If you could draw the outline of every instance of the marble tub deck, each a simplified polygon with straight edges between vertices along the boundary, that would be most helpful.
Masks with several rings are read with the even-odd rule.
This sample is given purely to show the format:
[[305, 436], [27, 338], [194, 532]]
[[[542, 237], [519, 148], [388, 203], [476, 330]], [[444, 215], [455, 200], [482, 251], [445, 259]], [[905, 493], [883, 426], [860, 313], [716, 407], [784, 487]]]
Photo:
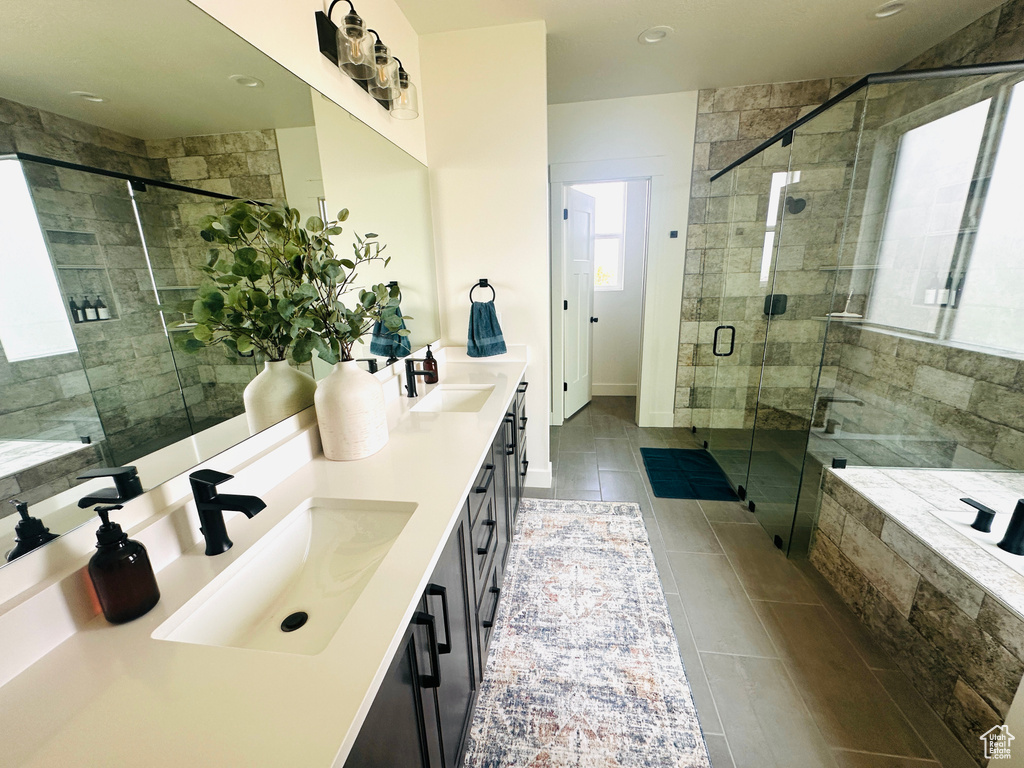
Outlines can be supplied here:
[[[1013, 555], [995, 546], [1004, 534], [1017, 501], [1024, 497], [1024, 473], [1008, 471], [893, 469], [850, 467], [843, 470], [826, 470], [881, 510], [976, 585], [996, 598], [1019, 617], [1024, 620], [1024, 557]], [[959, 500], [966, 496], [997, 510], [991, 533], [983, 533], [970, 528], [977, 512]], [[827, 501], [823, 506], [819, 527], [827, 528], [830, 509]]]

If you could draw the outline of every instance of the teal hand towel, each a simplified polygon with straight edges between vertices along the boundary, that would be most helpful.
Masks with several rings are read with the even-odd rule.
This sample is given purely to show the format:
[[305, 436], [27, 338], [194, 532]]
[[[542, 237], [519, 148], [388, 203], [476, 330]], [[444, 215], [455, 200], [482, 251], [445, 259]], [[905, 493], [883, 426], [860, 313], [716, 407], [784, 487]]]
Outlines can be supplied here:
[[[408, 336], [398, 335], [397, 330], [406, 329], [403, 319], [399, 329], [389, 330], [382, 320], [377, 320], [374, 325], [371, 338], [370, 349], [371, 354], [388, 358], [400, 358], [411, 354], [411, 343]], [[395, 311], [400, 319], [401, 317], [400, 311], [396, 306]]]
[[499, 324], [493, 300], [486, 302], [472, 302], [468, 334], [467, 352], [470, 357], [484, 357], [504, 354], [507, 350]]

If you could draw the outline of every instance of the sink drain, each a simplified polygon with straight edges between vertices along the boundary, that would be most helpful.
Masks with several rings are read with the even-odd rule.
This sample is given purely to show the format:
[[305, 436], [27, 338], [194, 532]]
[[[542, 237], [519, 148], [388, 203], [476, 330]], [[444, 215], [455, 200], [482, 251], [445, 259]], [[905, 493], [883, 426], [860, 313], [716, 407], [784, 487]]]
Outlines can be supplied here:
[[297, 611], [284, 619], [281, 624], [281, 630], [285, 632], [292, 632], [302, 627], [308, 621], [308, 614], [303, 611]]

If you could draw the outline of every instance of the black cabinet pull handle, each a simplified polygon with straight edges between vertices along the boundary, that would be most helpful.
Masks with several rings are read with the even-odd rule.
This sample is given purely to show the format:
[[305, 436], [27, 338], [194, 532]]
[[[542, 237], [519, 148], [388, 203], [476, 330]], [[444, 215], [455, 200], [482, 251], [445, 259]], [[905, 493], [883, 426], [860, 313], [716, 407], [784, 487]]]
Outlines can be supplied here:
[[439, 654], [450, 654], [452, 649], [451, 641], [449, 613], [446, 587], [431, 583], [427, 587], [426, 591], [427, 595], [434, 596], [440, 596], [442, 601], [443, 623], [446, 641], [445, 643], [438, 643], [438, 650]]
[[[712, 349], [714, 356], [725, 357], [732, 356], [735, 345], [736, 330], [734, 326], [726, 325], [716, 327], [714, 333]], [[729, 348], [727, 352], [721, 353], [718, 351], [719, 335], [722, 330], [727, 330], [731, 331], [729, 343]]]
[[522, 382], [518, 385], [517, 392], [520, 394], [525, 393], [528, 387], [529, 382]]
[[413, 615], [413, 623], [427, 627], [429, 645], [432, 669], [432, 673], [428, 675], [420, 675], [420, 686], [424, 688], [438, 688], [440, 684], [440, 664], [434, 617], [429, 613], [418, 611]]
[[520, 417], [520, 430], [521, 430], [525, 429], [528, 421], [528, 417], [527, 416], [524, 416]]
[[487, 492], [493, 480], [495, 469], [495, 465], [491, 464], [487, 464], [485, 467], [485, 472], [489, 472], [490, 474], [486, 476], [488, 478], [474, 489], [477, 494], [482, 494]]
[[528, 468], [529, 461], [525, 459], [522, 462], [523, 469], [522, 470], [521, 475], [524, 479], [526, 477]]
[[490, 593], [495, 595], [494, 606], [490, 618], [483, 621], [481, 625], [485, 628], [489, 628], [493, 627], [498, 608], [501, 589], [498, 587], [491, 586], [489, 590]]
[[489, 551], [494, 537], [496, 522], [494, 519], [483, 520], [481, 524], [489, 527], [490, 531], [489, 532], [488, 538], [483, 547], [477, 546], [477, 555], [486, 555]]

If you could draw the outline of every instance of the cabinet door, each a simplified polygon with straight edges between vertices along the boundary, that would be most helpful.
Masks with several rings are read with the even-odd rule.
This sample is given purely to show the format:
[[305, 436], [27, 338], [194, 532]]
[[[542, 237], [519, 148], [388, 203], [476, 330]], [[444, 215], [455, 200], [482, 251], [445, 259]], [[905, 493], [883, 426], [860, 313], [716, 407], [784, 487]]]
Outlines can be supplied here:
[[491, 455], [496, 467], [495, 476], [495, 515], [497, 523], [497, 532], [498, 538], [496, 552], [496, 562], [499, 574], [503, 574], [508, 552], [511, 531], [508, 522], [508, 513], [510, 502], [510, 491], [514, 486], [514, 476], [510, 474], [507, 460], [510, 447], [508, 439], [506, 420], [499, 429], [492, 445]]
[[424, 667], [424, 658], [429, 666], [429, 634], [423, 631], [425, 624], [412, 623], [409, 627], [375, 698], [345, 764], [346, 768], [437, 768], [442, 765], [432, 680], [435, 670]]
[[[515, 476], [513, 497], [510, 503], [513, 521], [518, 511], [519, 503], [523, 492], [528, 464], [526, 453], [526, 428], [528, 419], [526, 413], [526, 393], [528, 386], [528, 382], [522, 381], [517, 388], [514, 429], [515, 433]], [[510, 479], [510, 489], [514, 485]]]
[[453, 532], [432, 575], [423, 598], [425, 611], [434, 617], [437, 627], [439, 685], [435, 690], [441, 736], [441, 744], [445, 768], [455, 768], [461, 765], [465, 736], [469, 728], [475, 693], [475, 664], [472, 639], [474, 607], [470, 585], [472, 579], [467, 558], [468, 540], [468, 521], [465, 515], [460, 515], [460, 522]]

